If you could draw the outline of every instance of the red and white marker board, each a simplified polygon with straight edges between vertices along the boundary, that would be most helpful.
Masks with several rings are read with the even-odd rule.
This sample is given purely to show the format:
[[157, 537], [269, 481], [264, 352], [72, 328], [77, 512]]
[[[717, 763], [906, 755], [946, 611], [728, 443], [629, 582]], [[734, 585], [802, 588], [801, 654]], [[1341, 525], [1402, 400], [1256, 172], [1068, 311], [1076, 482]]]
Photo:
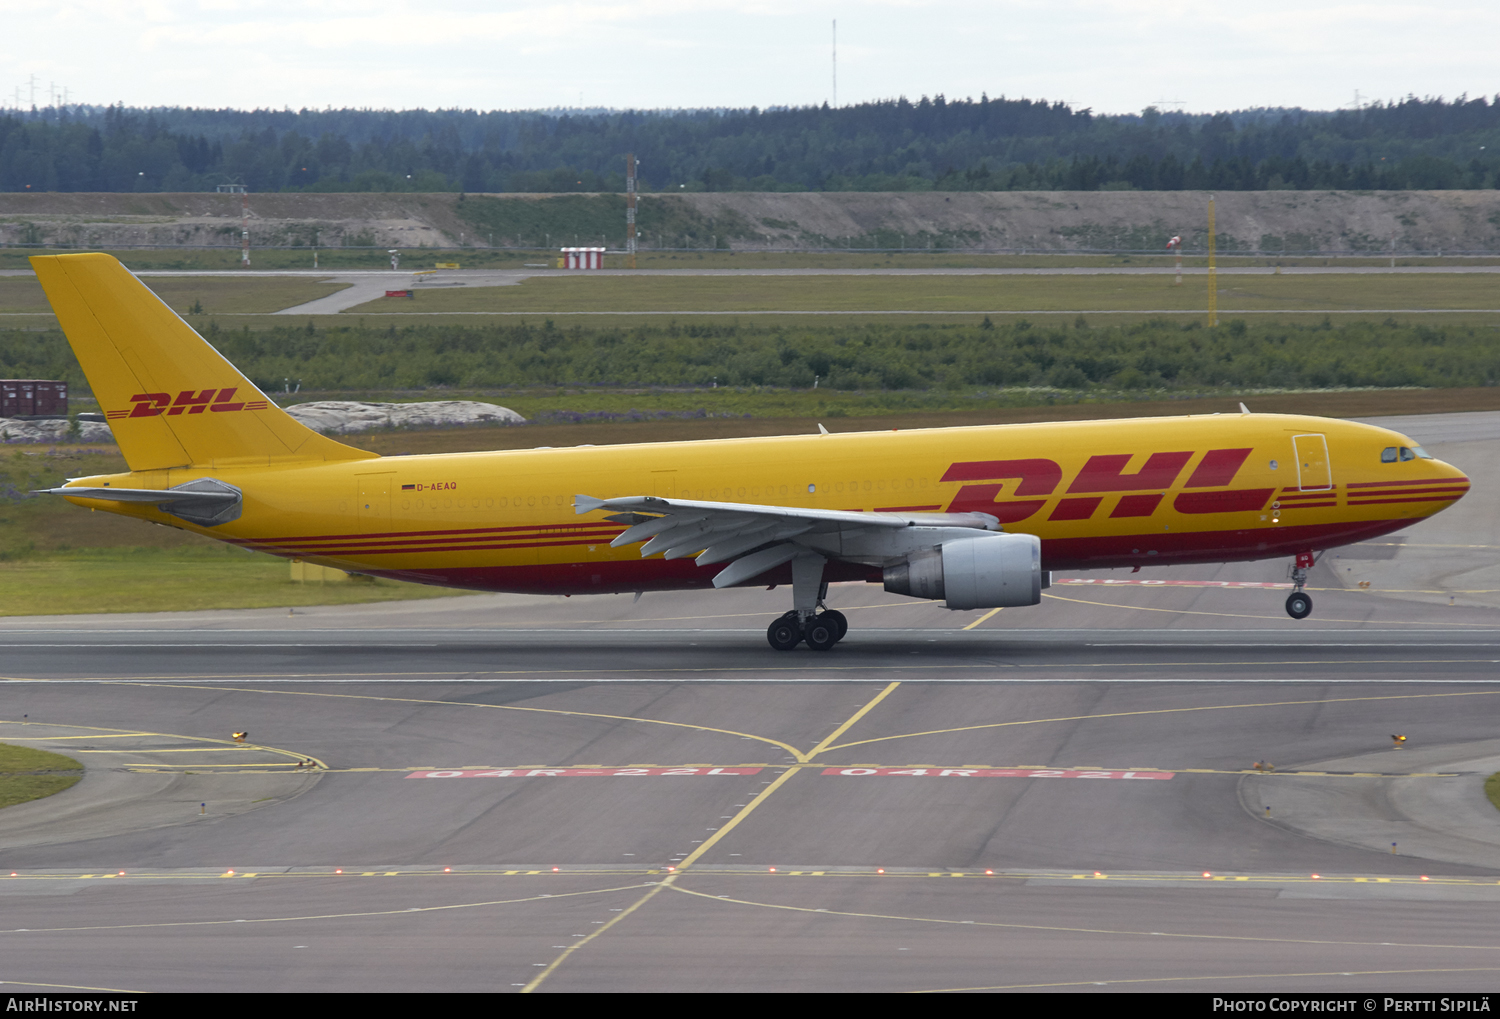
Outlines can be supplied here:
[[885, 776], [942, 777], [1016, 778], [1142, 779], [1170, 780], [1174, 775], [1170, 772], [1106, 770], [1047, 769], [934, 768], [826, 768], [820, 773], [826, 775], [856, 777]]
[[762, 769], [757, 767], [683, 767], [679, 768], [566, 768], [414, 771], [406, 778], [518, 778], [541, 777], [625, 777], [648, 776], [693, 776], [724, 775], [747, 776], [758, 774]]

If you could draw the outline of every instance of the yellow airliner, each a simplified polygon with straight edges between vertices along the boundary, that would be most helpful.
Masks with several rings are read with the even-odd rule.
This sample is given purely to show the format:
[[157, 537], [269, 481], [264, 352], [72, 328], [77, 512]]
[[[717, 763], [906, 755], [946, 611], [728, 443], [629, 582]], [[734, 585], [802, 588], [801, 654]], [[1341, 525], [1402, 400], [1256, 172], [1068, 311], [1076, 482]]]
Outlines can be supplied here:
[[1250, 414], [910, 430], [383, 458], [315, 433], [286, 414], [113, 258], [99, 253], [34, 257], [32, 263], [130, 468], [129, 473], [72, 480], [56, 492], [81, 505], [204, 534], [245, 547], [365, 574], [471, 590], [566, 594], [791, 584], [793, 608], [767, 629], [772, 647], [830, 649], [848, 630], [844, 616], [824, 603], [829, 581], [882, 582], [887, 590], [965, 609], [1037, 605], [1053, 571], [1293, 557], [1288, 613], [1300, 620], [1312, 610], [1303, 585], [1320, 551], [1390, 533], [1449, 506], [1469, 489], [1469, 479], [1401, 434], [1379, 427], [1314, 417]]

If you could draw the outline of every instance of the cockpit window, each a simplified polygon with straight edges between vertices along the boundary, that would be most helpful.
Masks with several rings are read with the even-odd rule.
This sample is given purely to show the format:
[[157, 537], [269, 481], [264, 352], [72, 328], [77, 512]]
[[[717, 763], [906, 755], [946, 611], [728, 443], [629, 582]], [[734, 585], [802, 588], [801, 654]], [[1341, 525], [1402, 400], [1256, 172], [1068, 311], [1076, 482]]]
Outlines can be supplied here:
[[1400, 458], [1402, 462], [1410, 461], [1417, 458], [1417, 454], [1410, 448], [1402, 446], [1404, 447], [1400, 447]]
[[1382, 463], [1393, 463], [1397, 462], [1397, 447], [1387, 447], [1382, 450], [1380, 459]]
[[1417, 446], [1412, 449], [1418, 459], [1435, 459], [1427, 452], [1420, 446]]

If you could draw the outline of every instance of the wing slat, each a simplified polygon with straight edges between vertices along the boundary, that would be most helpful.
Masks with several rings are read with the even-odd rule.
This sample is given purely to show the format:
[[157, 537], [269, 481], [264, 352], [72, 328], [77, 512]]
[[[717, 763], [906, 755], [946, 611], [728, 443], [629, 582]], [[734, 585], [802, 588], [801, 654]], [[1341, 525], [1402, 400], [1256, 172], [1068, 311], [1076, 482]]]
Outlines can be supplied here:
[[754, 525], [771, 526], [775, 521], [759, 522], [744, 516], [726, 516], [700, 520], [664, 531], [653, 538], [641, 549], [642, 557], [649, 556], [659, 551], [694, 541], [700, 541], [695, 550], [705, 548], [715, 535], [739, 533]]
[[705, 513], [685, 518], [679, 515], [657, 517], [645, 522], [633, 525], [611, 540], [611, 547], [619, 547], [647, 539], [675, 527], [707, 518]]

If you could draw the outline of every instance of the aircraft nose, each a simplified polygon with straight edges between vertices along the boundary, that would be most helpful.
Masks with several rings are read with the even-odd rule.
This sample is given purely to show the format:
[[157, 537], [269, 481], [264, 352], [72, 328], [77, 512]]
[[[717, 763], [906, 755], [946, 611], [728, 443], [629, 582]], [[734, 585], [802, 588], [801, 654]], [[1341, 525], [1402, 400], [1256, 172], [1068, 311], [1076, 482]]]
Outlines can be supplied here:
[[1431, 512], [1437, 512], [1461, 499], [1470, 489], [1470, 479], [1463, 470], [1442, 460], [1430, 458], [1423, 461], [1422, 480], [1412, 480], [1408, 497], [1418, 499], [1431, 507]]
[[1451, 494], [1451, 498], [1455, 501], [1468, 493], [1470, 486], [1470, 480], [1464, 471], [1444, 461], [1434, 460], [1433, 465], [1437, 470], [1447, 489], [1443, 494]]

